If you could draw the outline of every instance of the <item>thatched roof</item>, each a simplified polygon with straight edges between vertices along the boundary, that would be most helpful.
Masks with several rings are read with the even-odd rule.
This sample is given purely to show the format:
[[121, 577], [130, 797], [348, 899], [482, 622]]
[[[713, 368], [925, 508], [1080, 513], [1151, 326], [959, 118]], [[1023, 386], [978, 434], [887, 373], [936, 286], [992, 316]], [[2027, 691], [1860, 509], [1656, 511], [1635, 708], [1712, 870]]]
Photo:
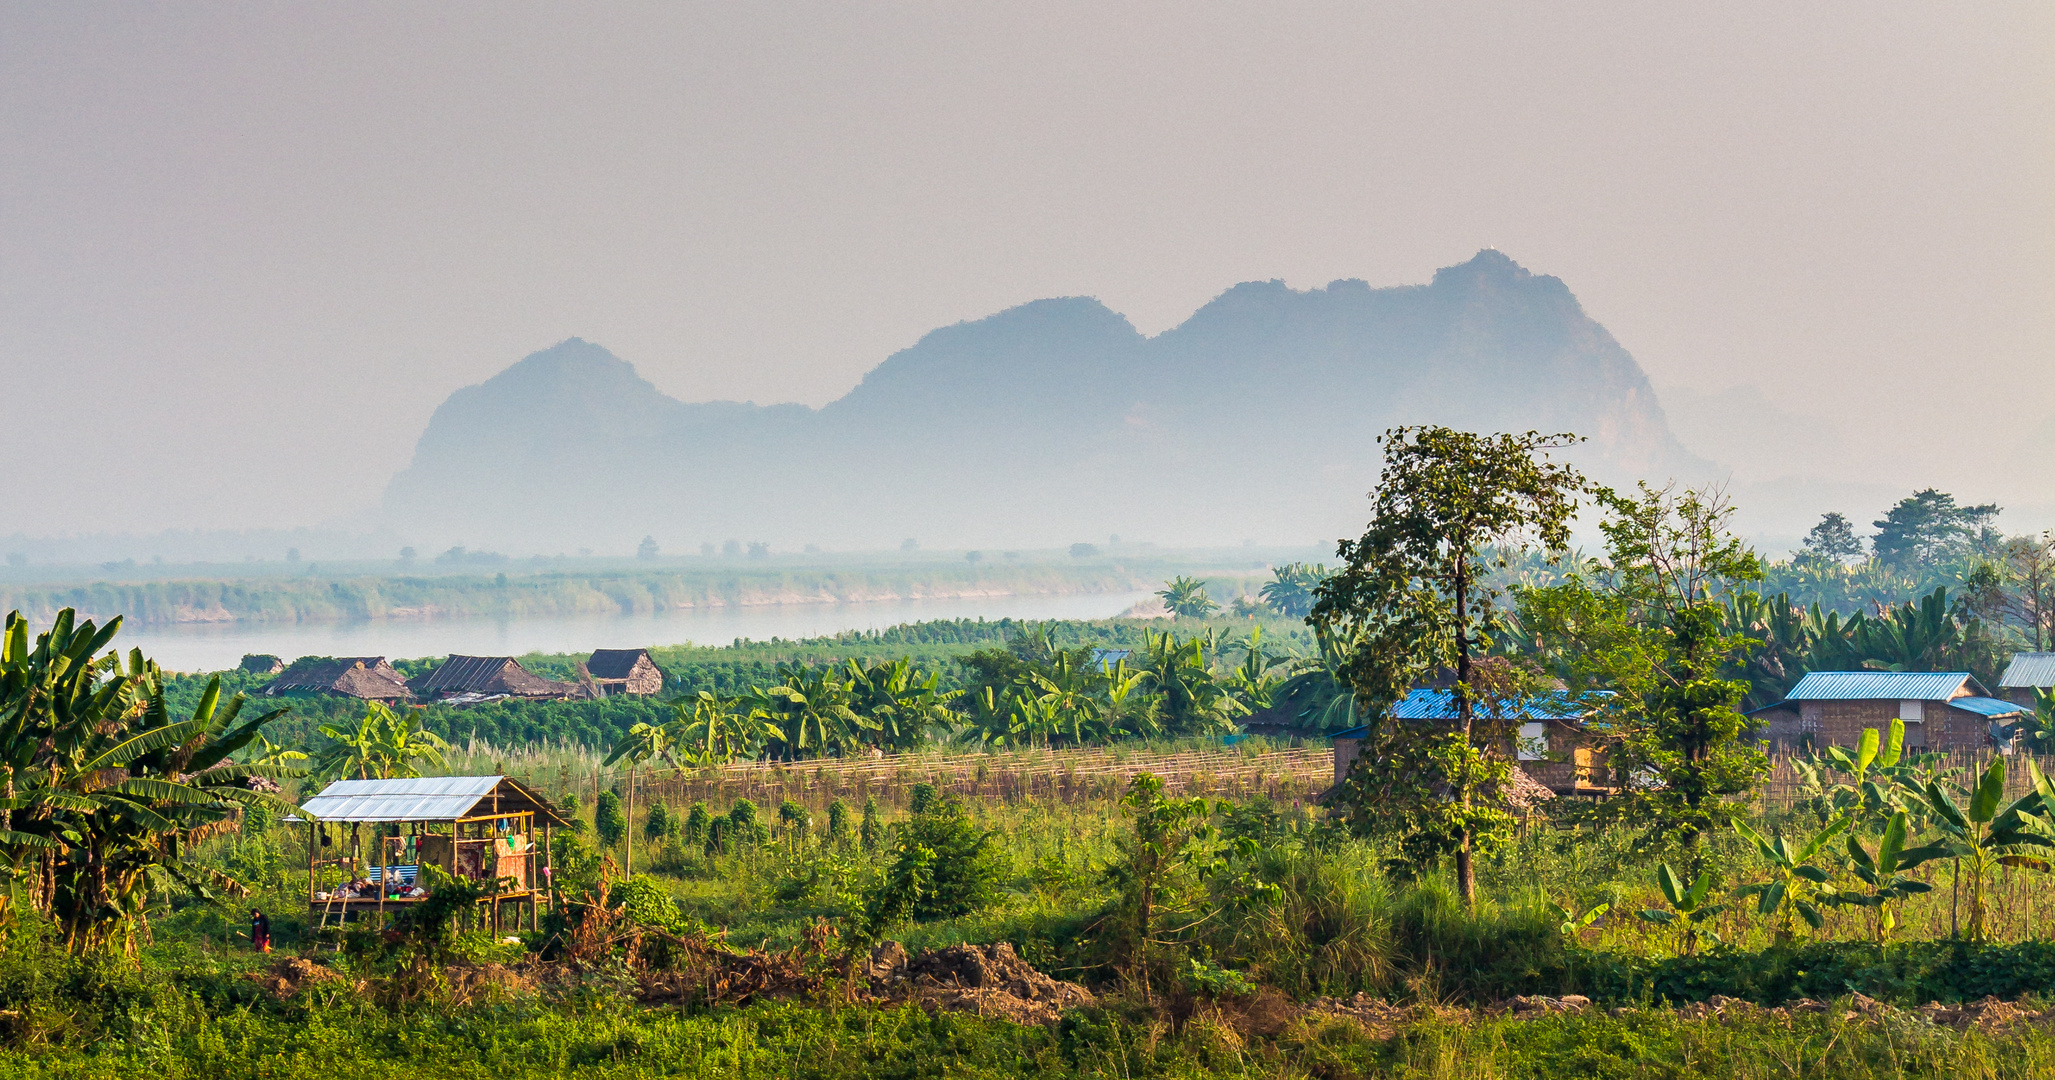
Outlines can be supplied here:
[[302, 658], [284, 669], [275, 680], [264, 688], [263, 693], [273, 696], [288, 692], [332, 693], [367, 700], [403, 700], [413, 697], [407, 682], [383, 657], [346, 657], [342, 658]]
[[414, 692], [424, 697], [437, 697], [462, 693], [542, 698], [569, 697], [580, 693], [580, 688], [575, 684], [547, 679], [527, 671], [513, 657], [482, 657], [451, 654], [446, 661], [410, 683]]
[[626, 679], [631, 675], [639, 660], [647, 658], [647, 649], [600, 649], [594, 651], [586, 666], [588, 672], [594, 679]]

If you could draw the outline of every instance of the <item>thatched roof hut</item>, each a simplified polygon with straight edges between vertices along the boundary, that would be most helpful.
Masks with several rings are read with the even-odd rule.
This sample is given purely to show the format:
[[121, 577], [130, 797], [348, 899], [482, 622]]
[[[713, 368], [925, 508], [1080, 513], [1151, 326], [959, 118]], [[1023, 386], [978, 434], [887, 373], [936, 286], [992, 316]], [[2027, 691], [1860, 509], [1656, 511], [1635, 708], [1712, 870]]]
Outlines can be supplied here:
[[298, 659], [262, 690], [266, 696], [276, 696], [291, 692], [324, 693], [376, 701], [404, 701], [413, 696], [404, 677], [382, 657], [354, 657], [332, 658], [309, 657]]
[[481, 701], [494, 698], [559, 699], [580, 696], [583, 691], [577, 684], [546, 679], [526, 670], [512, 657], [485, 657], [451, 654], [444, 662], [414, 680], [410, 685], [415, 694], [424, 699]]
[[664, 674], [654, 663], [646, 649], [601, 649], [593, 652], [583, 668], [601, 697], [621, 694], [640, 695], [655, 695], [663, 690]]

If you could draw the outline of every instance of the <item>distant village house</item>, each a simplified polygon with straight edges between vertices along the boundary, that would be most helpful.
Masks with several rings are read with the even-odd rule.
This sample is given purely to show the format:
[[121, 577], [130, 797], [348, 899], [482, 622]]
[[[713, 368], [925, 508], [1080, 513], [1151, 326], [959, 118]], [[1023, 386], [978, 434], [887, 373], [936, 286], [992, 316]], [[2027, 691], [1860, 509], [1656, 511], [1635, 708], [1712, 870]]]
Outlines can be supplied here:
[[665, 675], [654, 663], [646, 649], [601, 649], [593, 652], [590, 659], [583, 666], [596, 696], [637, 695], [653, 695], [662, 692]]
[[2010, 728], [2029, 711], [2016, 702], [1994, 697], [1968, 672], [1912, 672], [1840, 671], [1808, 673], [1779, 703], [1751, 712], [1768, 744], [1777, 749], [1857, 745], [1864, 729], [1888, 730], [1892, 719], [1905, 721], [1907, 750], [1944, 751], [2010, 748]]
[[[1521, 779], [1557, 795], [1599, 795], [1611, 792], [1605, 748], [1585, 731], [1585, 720], [1612, 693], [1607, 691], [1575, 696], [1558, 690], [1504, 707], [1497, 720], [1519, 723], [1511, 746], [1504, 748], [1517, 760]], [[1390, 716], [1396, 722], [1454, 720], [1457, 712], [1452, 691], [1444, 688], [1417, 688], [1393, 706]], [[1335, 784], [1342, 783], [1359, 758], [1371, 726], [1363, 725], [1333, 734]]]
[[576, 684], [548, 679], [529, 672], [512, 657], [483, 657], [452, 654], [441, 664], [413, 680], [410, 687], [419, 698], [447, 704], [470, 704], [506, 698], [533, 700], [563, 699], [583, 696], [583, 689]]
[[1999, 680], [1999, 696], [2032, 710], [2037, 704], [2036, 691], [2055, 691], [2055, 652], [2019, 652], [2014, 654], [2006, 670]]
[[301, 658], [280, 672], [278, 678], [265, 686], [261, 693], [271, 697], [294, 692], [332, 694], [365, 700], [388, 702], [409, 700], [413, 695], [404, 677], [382, 657], [345, 657], [341, 658]]

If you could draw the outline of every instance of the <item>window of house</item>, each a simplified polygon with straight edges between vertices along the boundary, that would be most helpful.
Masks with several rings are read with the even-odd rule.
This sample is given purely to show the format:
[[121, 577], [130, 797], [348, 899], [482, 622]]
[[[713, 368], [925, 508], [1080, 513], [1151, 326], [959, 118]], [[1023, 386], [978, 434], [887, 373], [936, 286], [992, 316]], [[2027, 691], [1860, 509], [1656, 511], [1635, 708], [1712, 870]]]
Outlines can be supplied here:
[[1923, 718], [1923, 702], [1916, 700], [1901, 700], [1899, 710], [1899, 718], [1904, 721], [1911, 722], [1921, 722]]
[[1547, 742], [1545, 722], [1528, 722], [1521, 725], [1518, 738], [1517, 755], [1519, 760], [1528, 761], [1542, 759], [1547, 752]]

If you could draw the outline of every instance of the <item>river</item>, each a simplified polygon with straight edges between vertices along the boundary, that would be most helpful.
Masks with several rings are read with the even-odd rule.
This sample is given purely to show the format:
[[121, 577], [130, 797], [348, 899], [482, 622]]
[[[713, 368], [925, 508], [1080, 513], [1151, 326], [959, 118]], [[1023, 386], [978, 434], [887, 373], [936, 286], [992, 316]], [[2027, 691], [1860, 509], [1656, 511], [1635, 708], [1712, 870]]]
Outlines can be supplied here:
[[629, 648], [683, 644], [724, 645], [738, 639], [807, 638], [854, 630], [881, 629], [909, 622], [965, 618], [1090, 619], [1113, 617], [1151, 594], [1135, 592], [888, 601], [842, 604], [799, 604], [684, 609], [643, 615], [596, 615], [498, 620], [465, 618], [327, 623], [176, 624], [124, 630], [113, 644], [124, 652], [133, 646], [174, 672], [232, 669], [246, 653], [273, 654], [290, 661], [299, 656], [381, 656], [407, 658], [448, 655], [521, 655], [529, 652], [580, 653], [599, 648]]

